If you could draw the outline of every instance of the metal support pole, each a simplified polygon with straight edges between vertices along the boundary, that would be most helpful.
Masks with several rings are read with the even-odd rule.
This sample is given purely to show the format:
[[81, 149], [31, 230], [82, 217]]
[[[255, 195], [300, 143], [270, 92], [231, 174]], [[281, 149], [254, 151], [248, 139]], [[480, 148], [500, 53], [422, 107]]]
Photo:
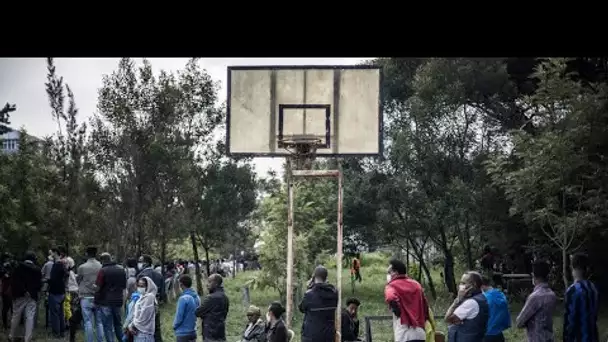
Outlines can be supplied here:
[[286, 287], [287, 285], [286, 294], [286, 325], [288, 329], [291, 327], [293, 314], [293, 240], [294, 218], [294, 197], [292, 173], [292, 165], [290, 159], [287, 162], [287, 176], [288, 198], [288, 211], [287, 228], [288, 232], [287, 237], [287, 254]]
[[336, 314], [336, 342], [341, 342], [341, 319], [342, 285], [342, 270], [343, 248], [343, 174], [341, 168], [341, 166], [337, 176], [338, 178], [338, 195], [337, 218], [337, 251], [336, 255], [337, 277], [336, 283], [338, 294], [338, 300]]

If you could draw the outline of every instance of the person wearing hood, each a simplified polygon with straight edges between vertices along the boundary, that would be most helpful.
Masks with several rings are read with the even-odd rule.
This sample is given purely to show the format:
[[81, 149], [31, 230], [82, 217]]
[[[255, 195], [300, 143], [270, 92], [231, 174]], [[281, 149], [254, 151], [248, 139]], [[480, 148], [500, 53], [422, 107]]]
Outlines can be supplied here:
[[138, 281], [138, 292], [142, 295], [135, 304], [133, 311], [133, 318], [128, 327], [130, 335], [134, 336], [133, 342], [155, 342], [155, 319], [157, 312], [157, 307], [158, 303], [156, 299], [157, 293], [157, 287], [151, 278], [147, 277], [141, 277]]
[[196, 318], [195, 311], [199, 306], [201, 301], [196, 291], [192, 289], [192, 278], [188, 275], [182, 275], [179, 279], [179, 285], [182, 291], [182, 293], [177, 302], [176, 312], [173, 324], [173, 329], [177, 342], [196, 342]]
[[25, 254], [24, 262], [20, 263], [13, 272], [12, 281], [12, 288], [13, 310], [9, 340], [13, 338], [19, 325], [21, 318], [25, 315], [25, 330], [24, 341], [28, 342], [32, 340], [33, 331], [37, 306], [38, 296], [42, 287], [42, 283], [40, 275], [41, 271], [39, 267], [35, 265], [36, 257], [32, 251]]
[[[165, 301], [165, 296], [164, 281], [162, 275], [154, 270], [153, 266], [153, 262], [151, 256], [147, 255], [142, 255], [139, 260], [141, 264], [140, 271], [137, 277], [138, 280], [143, 277], [147, 277], [151, 279], [156, 286], [157, 290], [156, 296], [159, 303]], [[162, 335], [161, 328], [160, 313], [157, 311], [155, 321], [155, 342], [162, 342]]]
[[96, 282], [97, 290], [95, 294], [94, 302], [97, 308], [96, 313], [96, 319], [98, 327], [98, 331], [103, 329], [106, 341], [113, 342], [115, 337], [119, 342], [122, 338], [121, 309], [123, 305], [124, 294], [127, 280], [124, 268], [113, 261], [110, 253], [101, 253], [100, 260], [103, 266], [98, 273]]
[[338, 304], [338, 294], [336, 288], [327, 282], [328, 270], [323, 266], [317, 266], [309, 283], [309, 287], [299, 305], [299, 309], [304, 315], [301, 334], [302, 338], [302, 342], [333, 342], [335, 339], [335, 316]]
[[213, 274], [209, 276], [207, 286], [209, 293], [202, 302], [201, 306], [197, 308], [195, 313], [197, 317], [201, 318], [203, 327], [202, 332], [204, 342], [222, 342], [226, 341], [225, 323], [229, 310], [229, 298], [225, 295], [223, 287], [223, 278], [218, 274]]
[[404, 263], [399, 260], [394, 259], [389, 262], [389, 266], [387, 272], [388, 282], [385, 288], [384, 294], [385, 300], [393, 314], [393, 322], [394, 340], [398, 342], [424, 342], [426, 339], [425, 325], [429, 315], [428, 304], [421, 285], [416, 280], [412, 279], [407, 276], [407, 269]]
[[266, 342], [266, 331], [265, 333], [266, 326], [264, 322], [261, 318], [261, 311], [258, 307], [251, 305], [248, 309], [246, 315], [247, 315], [248, 323], [243, 334], [241, 342]]

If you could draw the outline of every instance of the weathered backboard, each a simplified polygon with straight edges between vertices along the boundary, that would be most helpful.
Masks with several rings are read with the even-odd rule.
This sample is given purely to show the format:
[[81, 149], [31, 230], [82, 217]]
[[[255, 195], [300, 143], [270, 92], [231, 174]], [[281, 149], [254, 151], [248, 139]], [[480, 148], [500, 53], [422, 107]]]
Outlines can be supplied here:
[[382, 154], [382, 134], [383, 124], [381, 94], [380, 95], [381, 72], [380, 67], [370, 66], [228, 66], [227, 89], [227, 142], [228, 154], [234, 156], [283, 156], [289, 153], [280, 142], [285, 138], [304, 135], [316, 137], [321, 143], [317, 151], [317, 156], [376, 156]]

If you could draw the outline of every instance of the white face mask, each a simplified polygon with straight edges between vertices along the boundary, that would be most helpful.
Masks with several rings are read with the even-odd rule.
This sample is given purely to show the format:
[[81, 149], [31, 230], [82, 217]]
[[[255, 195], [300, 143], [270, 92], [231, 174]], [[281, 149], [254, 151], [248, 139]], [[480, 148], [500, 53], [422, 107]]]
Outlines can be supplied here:
[[146, 293], [146, 288], [144, 287], [138, 287], [137, 290], [141, 295], [142, 293], [142, 295]]
[[391, 276], [392, 275], [388, 274], [386, 276], [386, 281], [387, 283], [390, 282], [391, 278]]
[[459, 291], [462, 291], [466, 290], [466, 285], [462, 284], [460, 284], [459, 287]]
[[267, 322], [270, 322], [271, 318], [270, 314], [268, 311], [266, 314], [266, 318]]
[[138, 265], [137, 263], [138, 269], [142, 269], [143, 267], [143, 263], [139, 262]]

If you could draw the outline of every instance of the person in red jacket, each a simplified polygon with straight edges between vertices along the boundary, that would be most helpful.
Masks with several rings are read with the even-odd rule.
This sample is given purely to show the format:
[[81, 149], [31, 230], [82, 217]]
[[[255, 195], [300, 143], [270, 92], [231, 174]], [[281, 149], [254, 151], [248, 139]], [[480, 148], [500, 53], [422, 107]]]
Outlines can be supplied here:
[[404, 263], [394, 259], [389, 262], [388, 273], [388, 282], [385, 288], [385, 300], [393, 314], [393, 321], [394, 341], [399, 342], [423, 342], [426, 340], [425, 323], [428, 319], [428, 304], [421, 285], [416, 281], [408, 277], [406, 267]]

